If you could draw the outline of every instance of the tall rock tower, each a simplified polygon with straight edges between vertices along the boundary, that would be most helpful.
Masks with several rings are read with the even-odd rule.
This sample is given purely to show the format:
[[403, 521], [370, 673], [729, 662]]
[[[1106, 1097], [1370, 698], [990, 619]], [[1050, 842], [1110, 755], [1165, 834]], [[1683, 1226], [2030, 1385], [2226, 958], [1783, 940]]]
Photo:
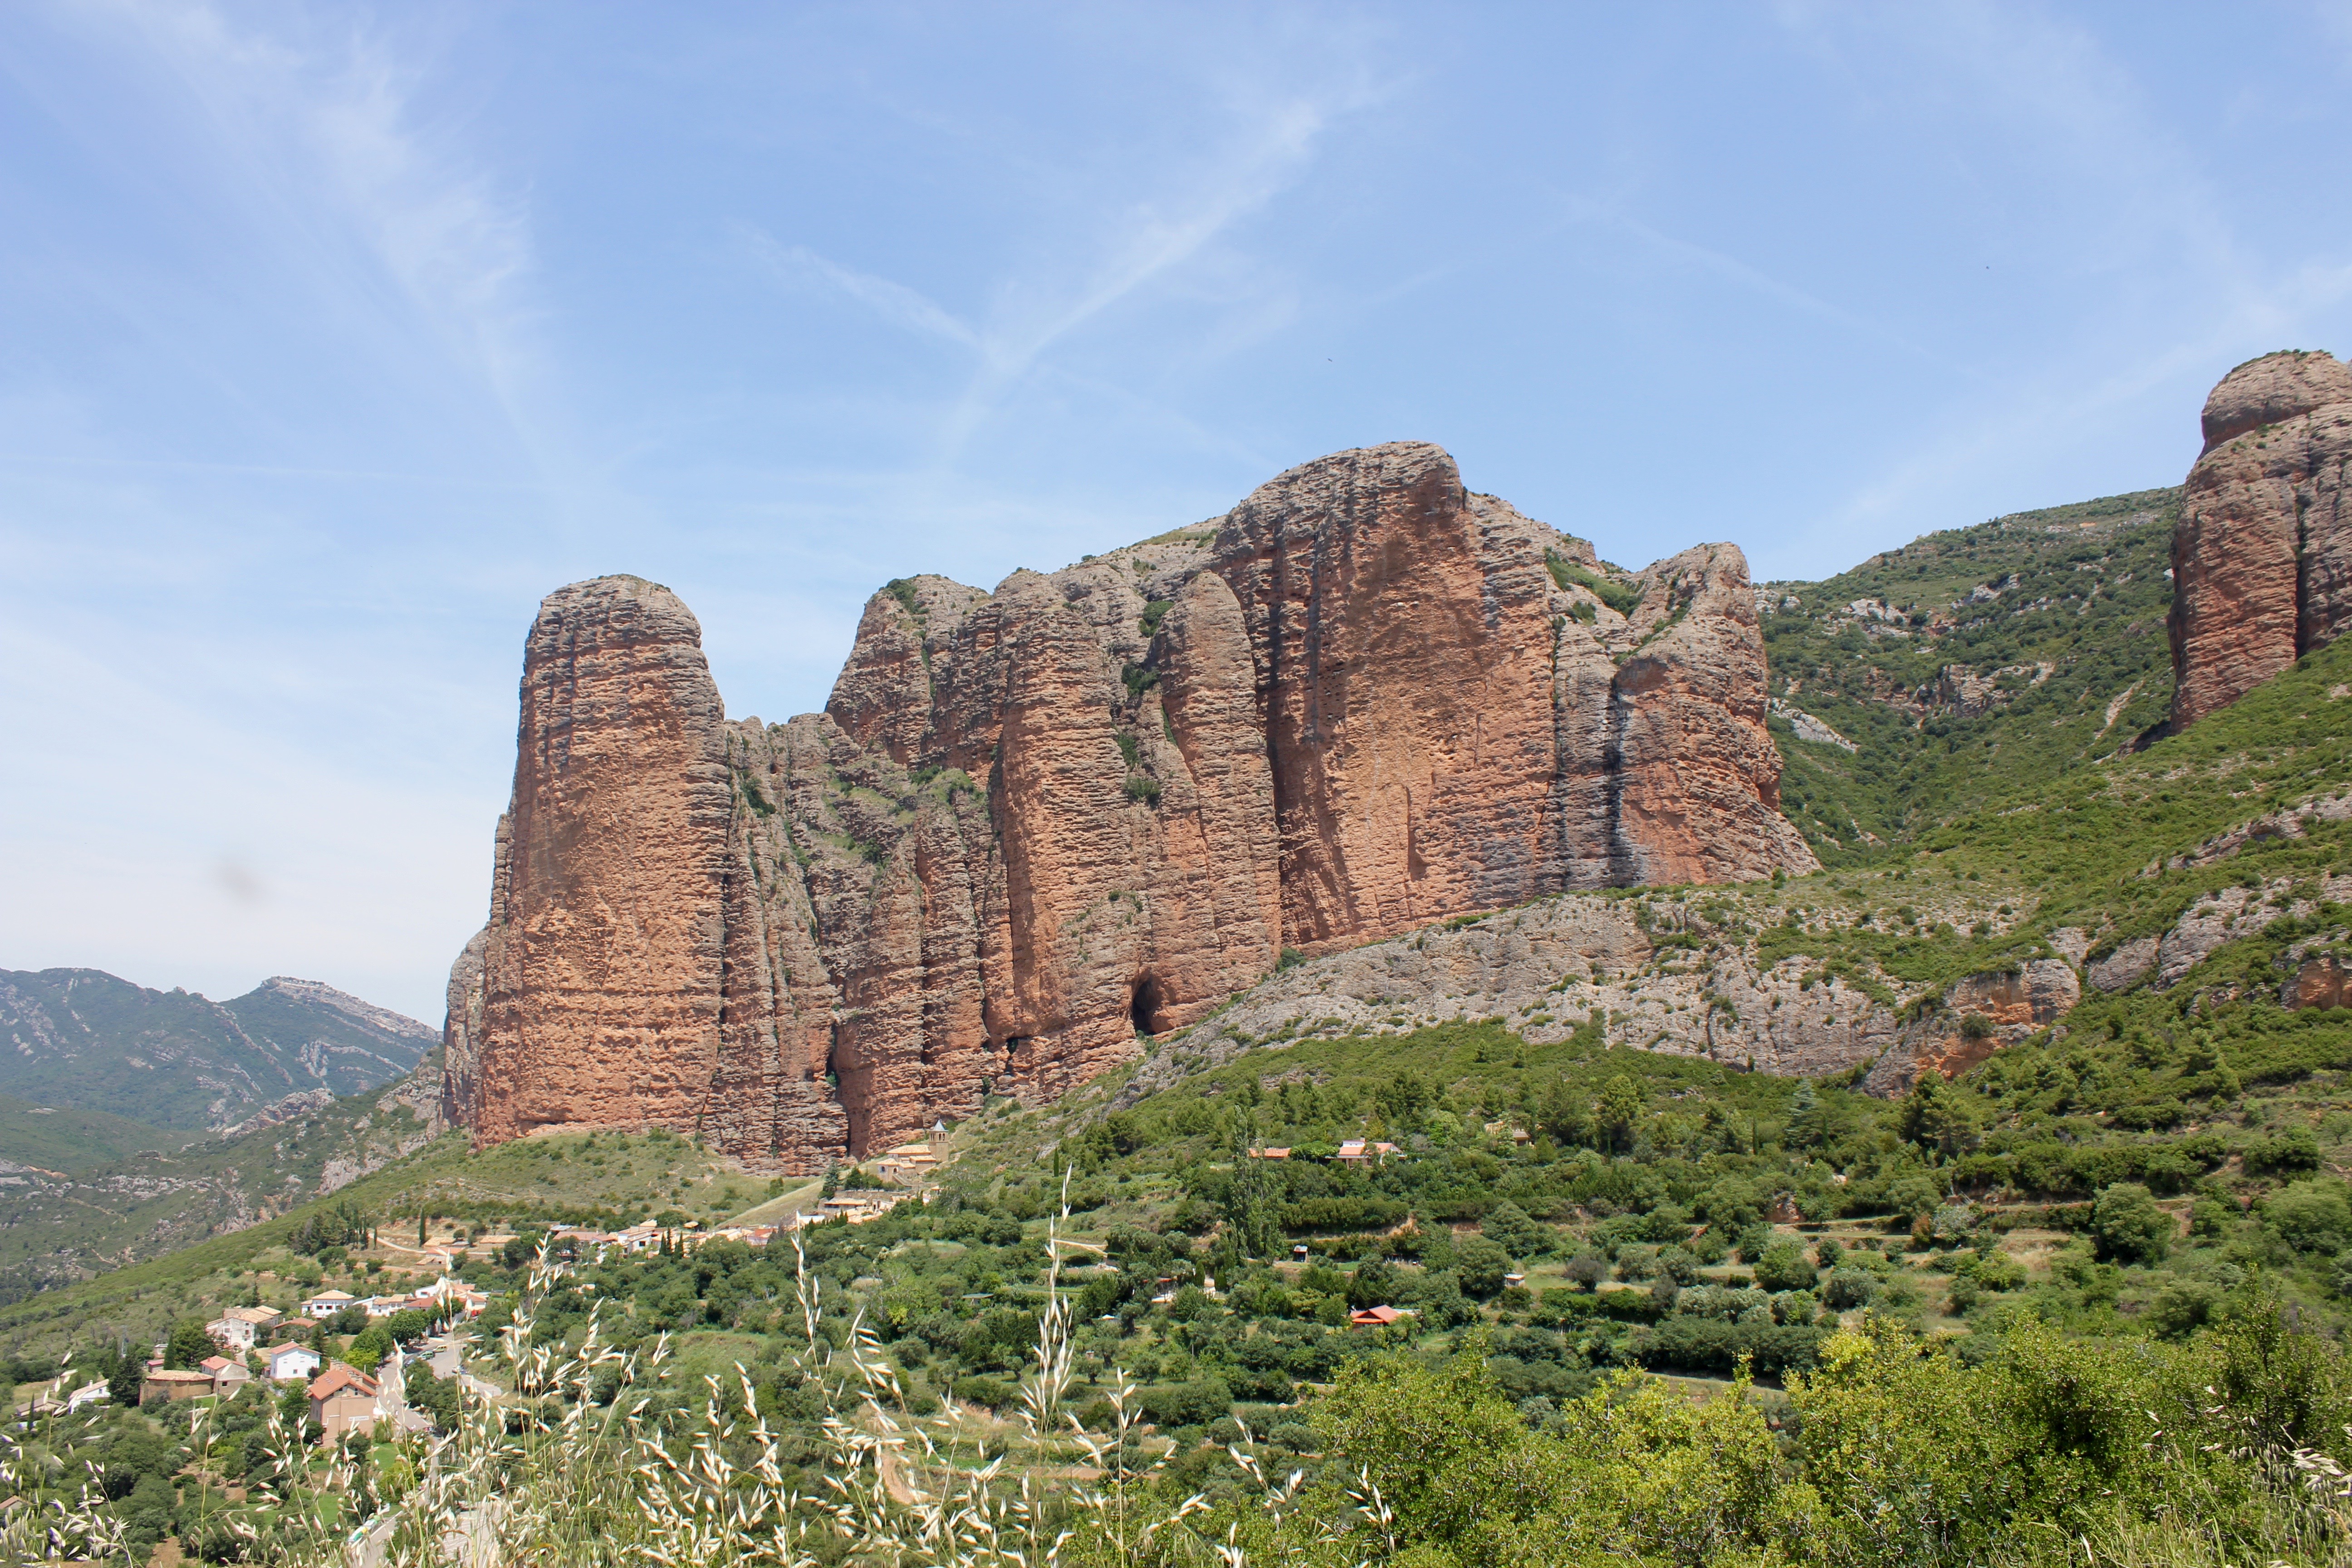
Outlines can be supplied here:
[[2203, 451], [2188, 477], [2172, 549], [2175, 596], [2168, 624], [2177, 681], [2169, 727], [2177, 732], [2293, 665], [2301, 655], [2333, 641], [2352, 616], [2352, 497], [2347, 496], [2346, 461], [2352, 449], [2352, 369], [2325, 353], [2283, 351], [2239, 365], [2212, 390], [2203, 411]]

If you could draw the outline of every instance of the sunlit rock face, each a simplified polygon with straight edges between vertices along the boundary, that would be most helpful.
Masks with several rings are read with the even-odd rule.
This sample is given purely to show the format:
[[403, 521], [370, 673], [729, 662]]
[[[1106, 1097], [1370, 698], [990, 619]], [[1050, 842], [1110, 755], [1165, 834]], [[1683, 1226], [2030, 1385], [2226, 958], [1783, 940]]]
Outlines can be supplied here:
[[2346, 462], [2352, 450], [2352, 369], [2324, 353], [2292, 352], [2270, 354], [2235, 368], [2212, 390], [2203, 414], [2204, 449], [2187, 479], [2172, 549], [2174, 600], [2168, 624], [2177, 682], [2169, 726], [2176, 733], [2293, 665], [2299, 656], [2333, 641], [2352, 617], [2352, 500], [2347, 500]]
[[929, 575], [898, 581], [870, 601], [826, 710], [777, 725], [727, 721], [690, 613], [667, 589], [625, 576], [571, 585], [546, 600], [526, 646], [514, 798], [499, 835], [490, 921], [453, 971], [446, 1098], [485, 1142], [554, 1129], [664, 1127], [702, 1136], [754, 1165], [803, 1172], [883, 1147], [996, 1093], [1047, 1098], [1135, 1056], [1139, 1036], [1192, 1024], [1273, 971], [1286, 948], [1321, 952], [1571, 889], [1745, 879], [1815, 864], [1778, 808], [1779, 759], [1765, 730], [1765, 658], [1743, 556], [1706, 544], [1631, 575], [1597, 563], [1590, 546], [1463, 487], [1451, 457], [1432, 445], [1402, 443], [1334, 455], [1278, 476], [1224, 517], [1047, 574], [1018, 572], [990, 594]]

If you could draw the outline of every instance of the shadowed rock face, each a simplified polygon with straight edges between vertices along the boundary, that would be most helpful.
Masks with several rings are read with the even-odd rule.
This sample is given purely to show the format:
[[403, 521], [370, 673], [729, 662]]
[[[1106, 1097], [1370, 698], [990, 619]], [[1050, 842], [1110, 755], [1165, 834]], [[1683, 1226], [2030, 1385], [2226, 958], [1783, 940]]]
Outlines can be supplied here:
[[2203, 412], [2204, 450], [2188, 478], [2171, 552], [2176, 593], [2168, 624], [2177, 680], [2170, 726], [2176, 732], [2290, 667], [2300, 655], [2333, 641], [2352, 616], [2352, 500], [2347, 500], [2345, 466], [2352, 448], [2352, 369], [2324, 353], [2273, 353], [2236, 368], [2215, 387]]
[[1590, 547], [1465, 488], [1439, 447], [1396, 444], [1327, 458], [1276, 478], [1225, 517], [1045, 575], [1019, 572], [990, 594], [930, 576], [899, 581], [870, 601], [826, 711], [776, 725], [726, 721], [689, 613], [667, 591], [628, 577], [573, 585], [548, 598], [527, 646], [515, 800], [501, 831], [490, 925], [452, 973], [447, 1097], [486, 1142], [552, 1127], [662, 1125], [704, 1134], [751, 1163], [799, 1171], [884, 1146], [997, 1092], [1046, 1098], [1136, 1055], [1138, 1036], [1190, 1025], [1271, 972], [1284, 948], [1330, 950], [1577, 887], [1752, 879], [1815, 863], [1777, 809], [1779, 761], [1764, 727], [1765, 663], [1743, 557], [1729, 545], [1700, 546], [1630, 578], [1595, 562]]

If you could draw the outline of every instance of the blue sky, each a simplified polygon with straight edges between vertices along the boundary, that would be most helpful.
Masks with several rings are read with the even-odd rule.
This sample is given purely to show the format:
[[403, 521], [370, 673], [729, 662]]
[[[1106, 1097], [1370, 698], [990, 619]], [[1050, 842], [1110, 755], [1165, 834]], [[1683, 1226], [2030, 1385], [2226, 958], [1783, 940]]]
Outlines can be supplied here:
[[83, 964], [226, 997], [276, 972], [314, 976], [437, 1022], [445, 966], [484, 912], [492, 826], [510, 778], [519, 649], [538, 597], [568, 580], [624, 570], [671, 584], [697, 611], [730, 712], [776, 718], [821, 707], [866, 595], [889, 576], [929, 569], [982, 585], [1219, 512], [1281, 468], [1333, 449], [1404, 437], [1444, 443], [1468, 479], [1634, 566], [1705, 539], [1741, 543], [1760, 577], [1820, 577], [1927, 530], [2180, 479], [2205, 390], [2231, 363], [2279, 346], [2345, 348], [2352, 309], [2352, 209], [2338, 198], [2352, 127], [2352, 16], [2320, 6], [1463, 5], [301, 5], [27, 1], [0, 13], [0, 968]]

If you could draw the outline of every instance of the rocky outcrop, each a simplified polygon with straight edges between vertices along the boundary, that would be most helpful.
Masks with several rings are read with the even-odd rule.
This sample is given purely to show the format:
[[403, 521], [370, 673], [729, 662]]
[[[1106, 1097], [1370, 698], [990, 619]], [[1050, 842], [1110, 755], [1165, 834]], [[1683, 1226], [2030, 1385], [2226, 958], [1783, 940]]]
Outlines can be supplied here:
[[2352, 1007], [2352, 966], [2348, 966], [2343, 954], [2304, 959], [2282, 987], [2281, 1005], [2293, 1011], [2312, 1007]]
[[2270, 354], [2232, 369], [2210, 395], [2203, 415], [2204, 449], [2188, 479], [2173, 543], [2174, 601], [2168, 622], [2177, 683], [2168, 727], [2177, 732], [2291, 666], [2300, 655], [2333, 641], [2352, 616], [2352, 499], [2347, 496], [2346, 460], [2352, 452], [2352, 369], [2326, 353], [2296, 352]]
[[499, 835], [489, 925], [452, 970], [444, 1092], [486, 1142], [555, 1128], [657, 1125], [700, 1133], [751, 1163], [803, 1171], [885, 1144], [994, 1093], [1048, 1097], [1137, 1055], [1139, 1038], [1188, 1026], [1271, 973], [1286, 948], [1324, 952], [1577, 888], [1754, 879], [1815, 863], [1777, 808], [1779, 756], [1765, 730], [1764, 653], [1744, 559], [1729, 545], [1701, 546], [1631, 576], [1597, 561], [1589, 546], [1465, 488], [1442, 449], [1404, 442], [1323, 458], [1275, 479], [1223, 518], [1045, 575], [1018, 572], [990, 594], [928, 575], [894, 582], [870, 601], [826, 710], [777, 725], [726, 721], [689, 613], [668, 591], [634, 578], [603, 578], [550, 596], [527, 643], [515, 798]]
[[[487, 1007], [487, 953], [491, 930], [487, 927], [471, 938], [452, 966], [446, 989], [437, 1114], [446, 1124], [464, 1124], [470, 1121], [478, 1088], [479, 1048]], [[494, 878], [493, 910], [503, 908], [503, 874]], [[499, 840], [503, 851], [506, 824], [501, 820]], [[499, 868], [503, 872], [504, 858], [501, 853]]]
[[2030, 961], [2011, 971], [1971, 976], [1948, 988], [1941, 999], [1943, 1005], [1904, 1028], [1899, 1038], [1876, 1061], [1862, 1081], [1864, 1091], [1887, 1098], [1906, 1092], [1924, 1074], [1932, 1071], [1948, 1079], [1957, 1077], [1990, 1058], [1998, 1049], [2022, 1040], [2063, 1017], [2080, 1001], [2081, 988], [2075, 971], [2066, 961], [2045, 959]]
[[2112, 994], [2127, 989], [2156, 969], [2161, 938], [2152, 934], [2143, 934], [2120, 942], [2110, 952], [2088, 963], [2084, 975], [2096, 989]]
[[1656, 894], [1640, 900], [1561, 898], [1444, 925], [1307, 961], [1265, 983], [1212, 1019], [1156, 1046], [1110, 1102], [1123, 1107], [1250, 1051], [1277, 1055], [1299, 1039], [1397, 1035], [1454, 1022], [1499, 1022], [1533, 1047], [1551, 1046], [1582, 1031], [1603, 1044], [1708, 1058], [1742, 1070], [1818, 1077], [1863, 1067], [1865, 1092], [1899, 1096], [1928, 1070], [1953, 1077], [2066, 1016], [2082, 995], [2074, 966], [2058, 958], [2032, 958], [2011, 970], [1972, 976], [1937, 991], [1906, 985], [1891, 974], [1853, 985], [1800, 955], [1765, 964], [1756, 931], [1776, 906], [1762, 895], [1742, 907], [1721, 895]]

